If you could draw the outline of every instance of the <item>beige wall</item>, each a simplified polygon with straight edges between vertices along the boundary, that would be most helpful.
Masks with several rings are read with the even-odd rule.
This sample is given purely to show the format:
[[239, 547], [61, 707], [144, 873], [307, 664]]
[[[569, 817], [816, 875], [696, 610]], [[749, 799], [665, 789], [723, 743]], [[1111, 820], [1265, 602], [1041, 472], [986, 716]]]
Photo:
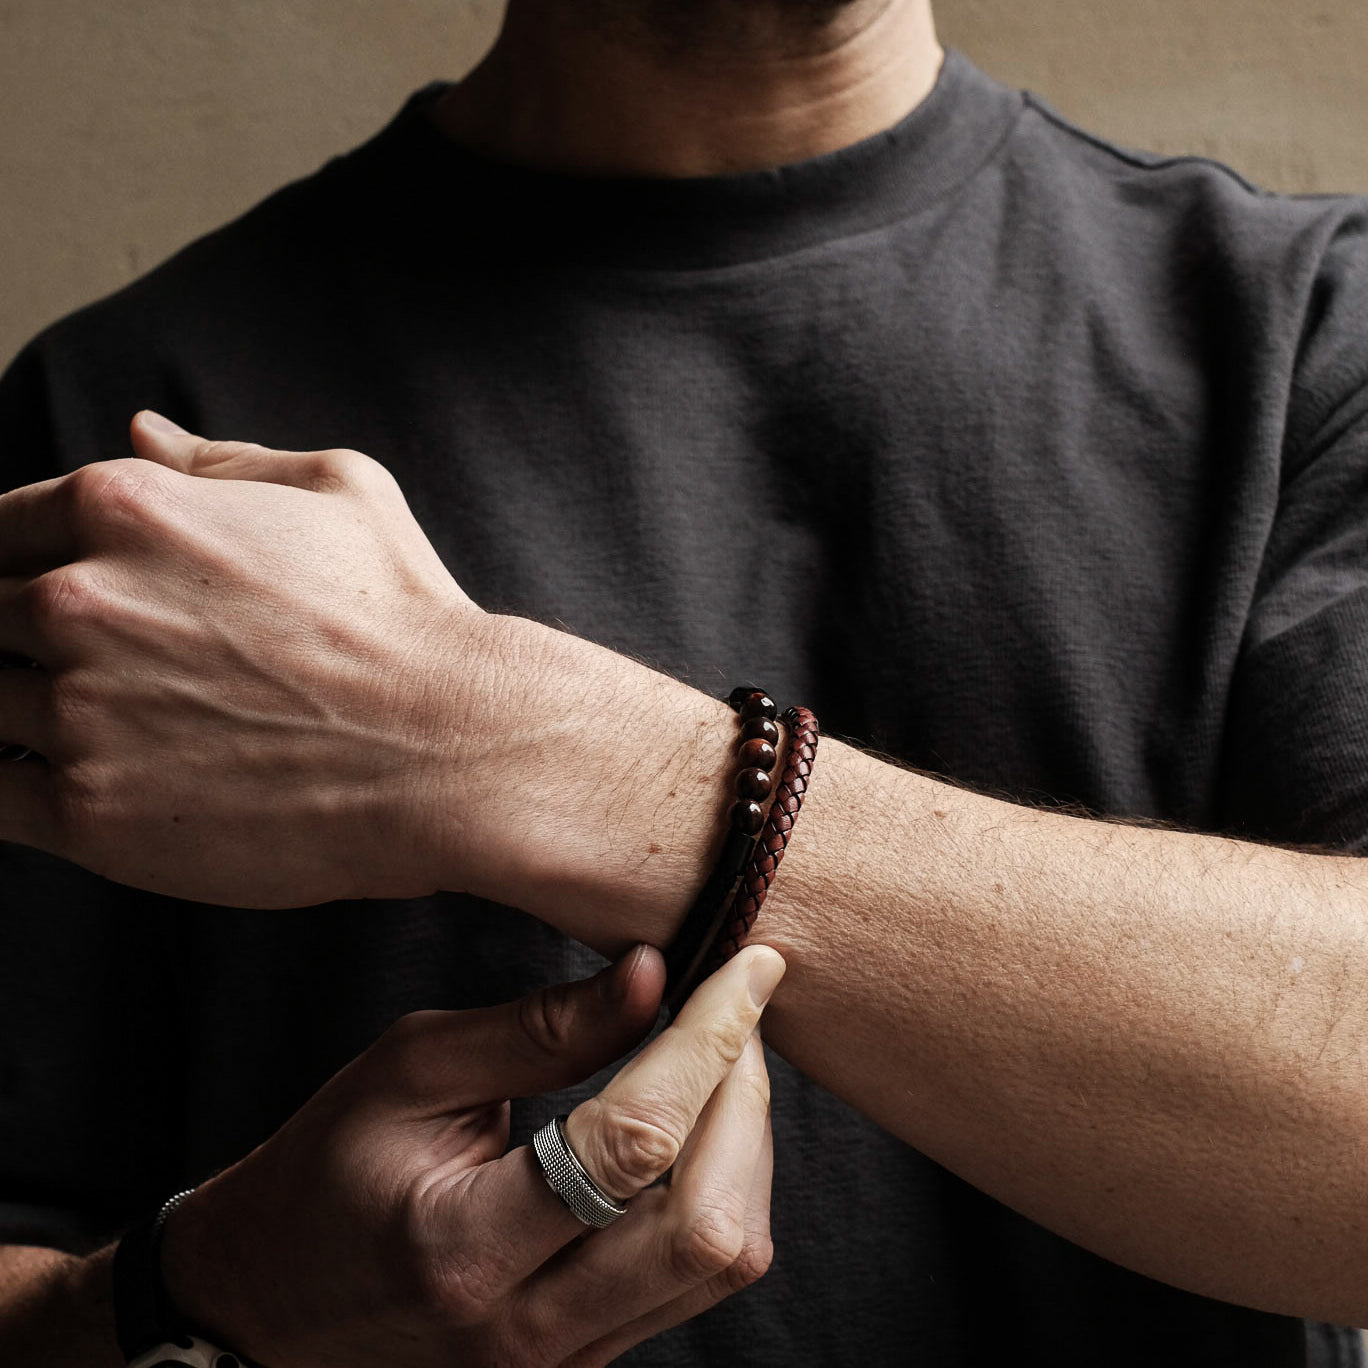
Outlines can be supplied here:
[[1290, 191], [1368, 191], [1368, 9], [1363, 0], [945, 0], [936, 6], [943, 40], [962, 48], [997, 77], [1038, 91], [1074, 120], [1118, 140], [1164, 152], [1197, 152], [1227, 161], [1267, 187]]
[[[273, 187], [364, 137], [392, 113], [409, 90], [438, 75], [459, 75], [478, 57], [496, 29], [501, 0], [84, 0], [0, 0], [0, 364], [43, 323], [139, 274], [186, 240], [238, 213]], [[937, 7], [942, 34], [997, 76], [1036, 89], [1071, 117], [1132, 144], [1215, 154], [1277, 189], [1368, 189], [1368, 3], [1353, 0], [943, 0]]]

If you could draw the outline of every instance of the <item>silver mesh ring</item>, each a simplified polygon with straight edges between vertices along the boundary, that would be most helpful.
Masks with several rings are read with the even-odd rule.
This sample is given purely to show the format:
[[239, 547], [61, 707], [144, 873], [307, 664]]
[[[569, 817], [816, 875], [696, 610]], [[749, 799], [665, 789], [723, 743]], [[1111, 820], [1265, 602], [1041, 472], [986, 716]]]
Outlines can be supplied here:
[[568, 1144], [564, 1131], [566, 1116], [560, 1115], [549, 1122], [532, 1136], [532, 1147], [548, 1184], [578, 1219], [586, 1225], [597, 1228], [606, 1227], [627, 1213], [627, 1207], [604, 1194], [587, 1173]]

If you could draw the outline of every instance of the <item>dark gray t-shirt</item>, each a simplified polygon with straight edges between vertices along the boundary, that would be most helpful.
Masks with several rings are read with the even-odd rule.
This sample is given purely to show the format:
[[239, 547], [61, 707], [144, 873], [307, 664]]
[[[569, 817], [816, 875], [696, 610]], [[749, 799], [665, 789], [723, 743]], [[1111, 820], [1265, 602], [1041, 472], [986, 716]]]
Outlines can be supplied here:
[[[933, 95], [896, 128], [837, 154], [776, 171], [689, 182], [587, 181], [488, 164], [445, 143], [428, 122], [424, 91], [375, 139], [35, 341], [0, 383], [0, 485], [14, 486], [126, 451], [127, 418], [151, 405], [198, 431], [286, 448], [359, 447], [391, 467], [453, 575], [483, 607], [559, 622], [716, 693], [751, 678], [891, 756], [1012, 797], [1269, 838], [1362, 848], [1368, 833], [1366, 769], [1368, 415], [1368, 246], [1363, 203], [1266, 196], [1210, 161], [1134, 155], [1093, 139], [951, 54]], [[518, 913], [453, 897], [268, 914], [196, 907], [115, 887], [53, 859], [0, 847], [0, 1197], [8, 1231], [112, 1228], [266, 1136], [331, 1072], [405, 1010], [492, 1001], [591, 967], [593, 956]], [[1031, 1355], [1054, 1365], [1293, 1365], [1305, 1359], [1301, 1324], [1225, 1307], [1126, 1273], [1020, 1218], [882, 1132], [775, 1059], [776, 1265], [756, 1288], [628, 1356], [632, 1363], [997, 1365]], [[559, 1098], [518, 1107], [514, 1138], [564, 1103]], [[1324, 1334], [1321, 1361], [1350, 1362], [1349, 1338]]]

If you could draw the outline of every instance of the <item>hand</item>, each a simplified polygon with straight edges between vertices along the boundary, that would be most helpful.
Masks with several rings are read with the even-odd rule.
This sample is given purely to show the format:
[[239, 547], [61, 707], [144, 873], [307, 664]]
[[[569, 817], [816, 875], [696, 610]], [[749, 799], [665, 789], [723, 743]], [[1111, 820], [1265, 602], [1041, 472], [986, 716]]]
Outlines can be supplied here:
[[[248, 906], [299, 906], [344, 896], [421, 896], [440, 886], [427, 837], [448, 772], [460, 768], [460, 751], [482, 745], [471, 679], [494, 685], [492, 619], [470, 602], [444, 568], [387, 471], [356, 452], [285, 453], [163, 430], [145, 413], [133, 425], [136, 459], [103, 462], [0, 497], [0, 650], [36, 660], [41, 670], [0, 670], [0, 740], [30, 746], [37, 757], [0, 766], [0, 837], [49, 850], [123, 883], [192, 899]], [[447, 838], [460, 841], [460, 824], [442, 813]]]
[[168, 1221], [163, 1250], [164, 1277], [173, 1305], [225, 1346], [278, 1368], [428, 1368], [605, 1364], [642, 1340], [699, 1313], [764, 1273], [769, 1257], [768, 1209], [771, 1168], [767, 1080], [756, 1022], [785, 965], [772, 949], [749, 947], [699, 988], [672, 1025], [568, 1118], [567, 1138], [586, 1169], [607, 1194], [630, 1203], [628, 1214], [604, 1230], [589, 1232], [549, 1189], [528, 1146], [506, 1153], [509, 1097], [560, 1088], [588, 1075], [630, 1046], [653, 1022], [664, 977], [660, 956], [644, 947], [593, 980], [557, 987], [488, 1011], [418, 1013], [406, 1018], [331, 1081], [269, 1141], [189, 1197]]
[[640, 940], [666, 945], [714, 858], [735, 724], [725, 705], [618, 654], [532, 622], [481, 612], [451, 579], [384, 468], [355, 451], [296, 453], [198, 439], [143, 413], [132, 425], [138, 459], [107, 461], [0, 496], [0, 649], [37, 661], [40, 670], [0, 669], [0, 740], [33, 748], [30, 759], [0, 765], [0, 839], [35, 846], [125, 884], [194, 900], [252, 907], [293, 907], [350, 897], [418, 897], [443, 888], [518, 906], [612, 956]]

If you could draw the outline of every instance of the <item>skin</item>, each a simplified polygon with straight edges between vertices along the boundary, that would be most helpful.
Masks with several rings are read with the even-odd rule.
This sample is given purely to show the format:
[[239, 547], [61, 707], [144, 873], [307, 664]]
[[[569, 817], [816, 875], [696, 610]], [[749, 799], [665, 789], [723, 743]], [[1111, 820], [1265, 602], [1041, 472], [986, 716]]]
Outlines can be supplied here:
[[452, 140], [497, 160], [576, 174], [681, 177], [725, 174], [797, 161], [846, 146], [897, 122], [931, 91], [942, 59], [927, 0], [875, 0], [774, 4], [717, 0], [579, 0], [571, 6], [554, 0], [510, 0], [501, 36], [484, 62], [445, 98], [437, 121]]
[[[628, 0], [575, 7], [585, 25], [566, 24], [562, 6], [511, 1], [503, 35], [489, 58], [441, 112], [447, 134], [491, 156], [564, 170], [656, 175], [696, 175], [799, 160], [858, 140], [897, 120], [930, 90], [941, 58], [925, 2], [749, 4], [741, 27], [733, 4], [655, 4], [641, 12]], [[0, 1351], [16, 1360], [92, 1366], [121, 1361], [113, 1345], [109, 1249], [81, 1259], [46, 1249], [0, 1248]], [[439, 785], [404, 778], [395, 810], [410, 809], [398, 828], [410, 827], [414, 808], [431, 813]], [[10, 788], [0, 800], [0, 826], [19, 821], [18, 807], [33, 812], [32, 796], [15, 798], [31, 766], [10, 766]], [[709, 837], [701, 834], [691, 850], [675, 851], [681, 877], [691, 861], [708, 857]], [[51, 557], [39, 551], [37, 564], [15, 555], [0, 574], [29, 573]], [[411, 736], [421, 749], [439, 748], [446, 740], [420, 725]], [[0, 698], [22, 690], [13, 672], [0, 672]], [[744, 1263], [756, 1264], [754, 1221], [748, 1222]], [[440, 717], [446, 681], [435, 679], [431, 717]], [[396, 774], [413, 764], [415, 753], [405, 744], [406, 756], [394, 756]], [[681, 44], [676, 15], [690, 20], [689, 43]], [[432, 559], [420, 555], [419, 577], [435, 575]], [[630, 127], [630, 147], [620, 141]]]
[[[609, 954], [636, 939], [668, 944], [717, 844], [736, 725], [726, 706], [608, 651], [533, 623], [481, 613], [450, 580], [419, 580], [428, 547], [385, 473], [358, 453], [288, 454], [158, 432], [144, 419], [134, 427], [141, 460], [108, 463], [0, 498], [11, 555], [77, 559], [7, 584], [8, 648], [32, 651], [46, 669], [0, 674], [7, 731], [46, 755], [0, 771], [0, 830], [117, 879], [181, 896], [278, 907], [455, 887], [522, 907]], [[796, 1065], [908, 1142], [1048, 1227], [1157, 1279], [1256, 1307], [1353, 1323], [1367, 1314], [1368, 1259], [1360, 1233], [1368, 1108], [1360, 1065], [1368, 1026], [1355, 984], [1368, 969], [1368, 882], [1362, 862], [1041, 813], [951, 788], [828, 739], [787, 859], [756, 934], [785, 955], [790, 973], [768, 1016], [768, 1040]], [[268, 558], [270, 475], [277, 499], [313, 499], [291, 577]], [[250, 782], [251, 763], [267, 750], [313, 776], [260, 818], [264, 791]], [[358, 718], [367, 718], [379, 776], [391, 752], [410, 757], [403, 783], [354, 784]], [[298, 654], [222, 651], [222, 641], [256, 642], [285, 592]], [[202, 738], [216, 786], [178, 748], [207, 709], [215, 724]], [[359, 831], [404, 832], [402, 859], [365, 846]], [[151, 658], [172, 708], [138, 706]], [[300, 594], [321, 545], [343, 570]], [[529, 841], [517, 812], [541, 811], [554, 842]], [[210, 1244], [233, 1239], [235, 1204], [223, 1203]], [[434, 709], [398, 707], [397, 676]], [[16, 1305], [35, 1307], [33, 1285], [12, 1273]], [[52, 1300], [29, 1311], [26, 1324], [51, 1324]], [[252, 882], [224, 884], [219, 870], [252, 868]], [[660, 718], [673, 718], [675, 744], [660, 747]], [[301, 713], [300, 692], [328, 706]], [[537, 700], [521, 717], [509, 700]]]
[[[527, 1145], [508, 1152], [508, 1098], [554, 1091], [586, 1077], [636, 1043], [655, 1021], [665, 972], [659, 954], [643, 946], [592, 980], [548, 989], [495, 1009], [410, 1014], [325, 1085], [274, 1137], [195, 1191], [174, 1213], [163, 1236], [162, 1273], [171, 1302], [201, 1334], [259, 1361], [296, 1368], [446, 1368], [447, 1364], [596, 1366], [740, 1290], [762, 1275], [769, 1263], [768, 1205], [772, 1165], [766, 1069], [756, 1023], [785, 967], [772, 949], [750, 946], [699, 988], [672, 1024], [565, 1120], [566, 1140], [604, 1191], [630, 1208], [606, 1230], [589, 1232], [548, 1188]], [[112, 1249], [85, 1260], [14, 1250], [0, 1343], [7, 1361], [101, 1368], [122, 1364], [111, 1329]]]
[[[481, 613], [441, 569], [387, 475], [356, 453], [284, 454], [159, 432], [144, 418], [133, 429], [137, 461], [114, 461], [0, 499], [0, 646], [35, 657], [44, 669], [0, 673], [2, 730], [46, 756], [0, 770], [0, 836], [47, 849], [130, 884], [193, 898], [266, 907], [460, 888], [522, 907], [611, 955], [640, 940], [666, 945], [717, 849], [735, 722], [723, 705], [616, 655], [535, 624]], [[1359, 1324], [1368, 1318], [1368, 1241], [1363, 1240], [1368, 1102], [1362, 1063], [1368, 1040], [1368, 880], [1359, 861], [1038, 812], [959, 790], [825, 739], [807, 804], [756, 935], [782, 951], [790, 969], [766, 1016], [766, 1039], [795, 1064], [899, 1136], [1011, 1206], [1103, 1255], [1178, 1286], [1262, 1308]], [[503, 52], [441, 116], [451, 135], [488, 154], [569, 171], [698, 175], [815, 154], [888, 125], [940, 59], [927, 23], [916, 61], [889, 58], [876, 35], [914, 32], [922, 6], [850, 4], [771, 61], [751, 50], [745, 79], [724, 79], [664, 31], [651, 43], [607, 7], [550, 61], [530, 4], [512, 6]], [[101, 1323], [102, 1263], [13, 1250], [0, 1265], [0, 1334], [38, 1336], [51, 1362], [59, 1325]], [[565, 100], [590, 73], [640, 118], [610, 122], [595, 99], [574, 119]], [[281, 793], [263, 808], [262, 772], [312, 775]], [[525, 810], [543, 812], [542, 841], [523, 841]], [[246, 884], [224, 879], [225, 864], [257, 871]], [[272, 536], [273, 518], [307, 535]], [[656, 96], [676, 117], [651, 122]], [[208, 1225], [231, 1238], [229, 1210]]]

